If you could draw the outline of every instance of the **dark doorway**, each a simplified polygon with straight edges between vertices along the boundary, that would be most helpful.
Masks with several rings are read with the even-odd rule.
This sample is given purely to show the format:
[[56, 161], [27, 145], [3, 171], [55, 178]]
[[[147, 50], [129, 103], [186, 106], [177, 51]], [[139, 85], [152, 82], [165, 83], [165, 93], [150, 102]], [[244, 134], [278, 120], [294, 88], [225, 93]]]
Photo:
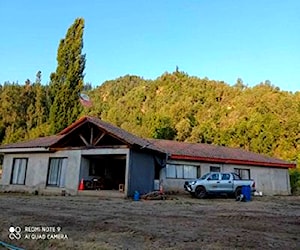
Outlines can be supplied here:
[[92, 190], [119, 190], [120, 184], [125, 184], [126, 157], [125, 155], [103, 155], [99, 156], [89, 156], [89, 174], [88, 180], [85, 181], [85, 188]]

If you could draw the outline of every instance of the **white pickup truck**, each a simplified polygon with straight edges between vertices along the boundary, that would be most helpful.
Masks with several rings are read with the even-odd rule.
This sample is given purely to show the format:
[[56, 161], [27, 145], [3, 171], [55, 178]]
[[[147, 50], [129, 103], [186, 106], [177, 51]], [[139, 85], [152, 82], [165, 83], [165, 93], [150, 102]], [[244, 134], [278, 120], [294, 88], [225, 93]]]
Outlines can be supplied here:
[[211, 172], [202, 176], [201, 178], [185, 182], [184, 185], [185, 190], [192, 194], [194, 196], [198, 198], [205, 198], [209, 194], [220, 194], [235, 195], [233, 196], [238, 197], [241, 195], [243, 186], [250, 186], [253, 193], [255, 190], [255, 183], [252, 179], [247, 180], [241, 179], [240, 176], [235, 173], [227, 172]]

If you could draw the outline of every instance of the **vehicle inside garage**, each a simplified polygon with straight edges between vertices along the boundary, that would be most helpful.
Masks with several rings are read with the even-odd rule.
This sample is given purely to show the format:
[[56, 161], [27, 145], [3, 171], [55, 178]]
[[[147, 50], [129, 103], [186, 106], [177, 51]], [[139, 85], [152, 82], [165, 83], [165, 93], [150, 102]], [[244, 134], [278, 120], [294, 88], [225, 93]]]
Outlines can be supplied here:
[[[125, 180], [126, 160], [126, 155], [94, 155], [92, 156], [87, 156], [88, 164], [88, 174], [84, 179], [84, 184], [85, 190], [117, 190], [124, 189]], [[86, 170], [83, 172], [87, 172]]]

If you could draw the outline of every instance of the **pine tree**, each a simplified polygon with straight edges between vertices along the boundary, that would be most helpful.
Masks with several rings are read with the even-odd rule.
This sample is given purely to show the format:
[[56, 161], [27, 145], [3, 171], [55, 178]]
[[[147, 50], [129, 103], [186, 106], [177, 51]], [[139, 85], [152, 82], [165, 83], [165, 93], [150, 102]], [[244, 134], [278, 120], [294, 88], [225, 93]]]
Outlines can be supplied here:
[[80, 105], [78, 96], [80, 91], [83, 89], [83, 80], [84, 76], [83, 72], [85, 67], [85, 54], [82, 54], [83, 44], [84, 19], [78, 18], [68, 30], [65, 38], [60, 41], [57, 56], [57, 65], [56, 72], [51, 74], [50, 79], [50, 105], [51, 103], [49, 120], [50, 122], [50, 127], [51, 133], [56, 133], [60, 131], [76, 120], [82, 109]]

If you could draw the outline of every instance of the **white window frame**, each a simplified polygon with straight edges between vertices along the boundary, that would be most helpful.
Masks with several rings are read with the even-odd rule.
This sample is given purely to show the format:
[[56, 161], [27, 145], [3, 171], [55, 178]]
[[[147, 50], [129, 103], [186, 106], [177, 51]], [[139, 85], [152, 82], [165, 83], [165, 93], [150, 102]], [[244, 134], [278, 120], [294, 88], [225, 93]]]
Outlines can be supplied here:
[[199, 177], [198, 174], [198, 166], [188, 165], [184, 165], [184, 178], [187, 179], [194, 179], [198, 177]]
[[66, 169], [67, 162], [67, 158], [63, 157], [59, 158], [60, 157], [52, 157], [54, 158], [49, 158], [49, 162], [47, 180], [47, 186], [60, 187], [65, 187]]
[[13, 161], [11, 177], [11, 184], [16, 185], [25, 185], [26, 176], [27, 168], [28, 158], [14, 158]]
[[234, 172], [238, 174], [241, 178], [242, 179], [251, 179], [251, 173], [250, 169], [236, 168], [234, 168]]
[[196, 165], [189, 165], [171, 164], [167, 164], [166, 167], [166, 178], [173, 179], [193, 179], [201, 177], [197, 175], [201, 174], [200, 173], [200, 166]]
[[177, 178], [176, 165], [171, 164], [167, 164], [166, 167], [166, 178]]

